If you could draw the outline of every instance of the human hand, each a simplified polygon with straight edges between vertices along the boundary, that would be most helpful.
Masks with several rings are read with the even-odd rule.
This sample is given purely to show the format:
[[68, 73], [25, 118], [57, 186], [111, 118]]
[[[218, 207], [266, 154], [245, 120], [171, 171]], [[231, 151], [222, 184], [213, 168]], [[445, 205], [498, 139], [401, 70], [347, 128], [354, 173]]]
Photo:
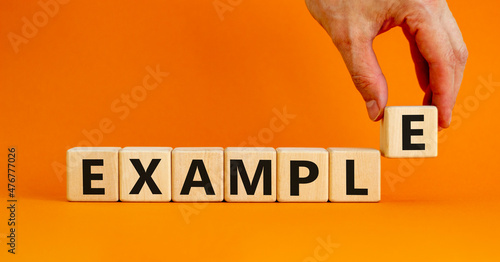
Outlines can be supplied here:
[[340, 52], [356, 87], [364, 99], [370, 119], [376, 121], [382, 118], [388, 95], [387, 84], [372, 47], [372, 42], [376, 36], [387, 31], [393, 27], [400, 26], [409, 42], [411, 53], [420, 87], [425, 92], [423, 105], [433, 104], [438, 108], [439, 126], [444, 129], [450, 126], [452, 112], [462, 79], [468, 52], [457, 24], [449, 9], [445, 0], [306, 0], [306, 4], [311, 14], [327, 32]]

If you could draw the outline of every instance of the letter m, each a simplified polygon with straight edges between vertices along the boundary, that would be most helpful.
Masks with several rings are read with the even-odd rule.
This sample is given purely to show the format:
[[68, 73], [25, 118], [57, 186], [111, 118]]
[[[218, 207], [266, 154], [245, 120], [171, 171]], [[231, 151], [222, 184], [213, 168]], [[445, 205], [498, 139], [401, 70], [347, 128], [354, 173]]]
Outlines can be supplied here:
[[272, 167], [271, 160], [260, 160], [256, 169], [256, 170], [251, 183], [247, 173], [247, 172], [241, 159], [237, 159], [233, 160], [230, 160], [230, 195], [238, 195], [238, 173], [240, 174], [242, 181], [246, 191], [247, 195], [254, 195], [259, 181], [262, 175], [264, 176], [263, 180], [263, 195], [272, 195], [272, 176], [271, 178]]

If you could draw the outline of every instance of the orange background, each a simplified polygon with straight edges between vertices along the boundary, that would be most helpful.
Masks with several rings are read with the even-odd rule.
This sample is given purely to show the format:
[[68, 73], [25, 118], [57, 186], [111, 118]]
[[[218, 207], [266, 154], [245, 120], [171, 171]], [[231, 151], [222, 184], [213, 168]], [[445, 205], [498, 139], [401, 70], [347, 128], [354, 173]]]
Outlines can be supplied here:
[[[112, 121], [112, 127], [95, 146], [237, 146], [254, 137], [261, 146], [333, 147], [379, 147], [379, 124], [369, 121], [362, 98], [355, 89], [339, 54], [324, 31], [310, 15], [303, 1], [219, 1], [236, 5], [219, 17], [212, 1], [72, 1], [63, 5], [45, 22], [40, 14], [44, 9], [34, 1], [8, 1], [0, 3], [0, 81], [1, 161], [7, 163], [7, 146], [17, 146], [18, 244], [15, 257], [7, 253], [7, 209], [0, 207], [1, 261], [28, 260], [32, 261], [72, 259], [76, 261], [139, 260], [319, 261], [380, 259], [412, 261], [431, 260], [498, 260], [499, 204], [498, 139], [500, 91], [483, 87], [489, 76], [500, 87], [499, 42], [500, 1], [450, 1], [449, 5], [462, 31], [470, 53], [451, 128], [440, 133], [439, 157], [421, 160], [382, 159], [382, 202], [377, 204], [283, 204], [241, 204], [219, 203], [205, 205], [170, 203], [70, 203], [66, 201], [65, 156], [67, 149], [90, 141], [83, 133], [99, 128], [100, 121]], [[408, 45], [400, 29], [396, 28], [376, 38], [374, 45], [390, 89], [389, 105], [419, 105], [423, 97], [414, 72]], [[111, 105], [138, 86], [148, 74], [147, 67], [157, 67], [170, 74], [125, 116]], [[36, 34], [15, 47], [9, 40], [10, 33], [22, 36], [23, 16], [32, 22], [34, 16], [39, 19]], [[270, 123], [283, 108], [296, 116], [282, 129], [269, 133]], [[7, 181], [5, 172], [0, 181], [1, 207], [5, 202]], [[323, 250], [320, 241], [336, 243], [334, 248]]]

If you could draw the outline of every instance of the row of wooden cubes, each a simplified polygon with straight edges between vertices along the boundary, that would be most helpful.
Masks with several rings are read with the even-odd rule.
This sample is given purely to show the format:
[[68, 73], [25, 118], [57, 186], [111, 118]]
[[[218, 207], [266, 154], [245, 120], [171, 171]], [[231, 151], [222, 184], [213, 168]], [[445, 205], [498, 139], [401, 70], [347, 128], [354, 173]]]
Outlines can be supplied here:
[[386, 107], [380, 127], [380, 152], [374, 149], [336, 148], [323, 149], [319, 148], [229, 148], [176, 148], [172, 152], [171, 148], [108, 148], [104, 147], [76, 148], [68, 150], [67, 159], [67, 200], [76, 201], [132, 201], [183, 201], [187, 202], [210, 201], [247, 202], [324, 202], [328, 200], [343, 202], [375, 202], [380, 200], [380, 154], [390, 158], [417, 157], [437, 157], [437, 144], [438, 120], [436, 106], [404, 106], [402, 107]]
[[219, 147], [192, 148], [148, 147], [76, 147], [67, 151], [67, 198], [71, 201], [118, 201], [157, 202], [216, 202], [224, 200], [228, 202], [325, 202], [380, 202], [380, 153], [377, 149], [355, 148], [272, 148], [232, 147], [224, 149]]

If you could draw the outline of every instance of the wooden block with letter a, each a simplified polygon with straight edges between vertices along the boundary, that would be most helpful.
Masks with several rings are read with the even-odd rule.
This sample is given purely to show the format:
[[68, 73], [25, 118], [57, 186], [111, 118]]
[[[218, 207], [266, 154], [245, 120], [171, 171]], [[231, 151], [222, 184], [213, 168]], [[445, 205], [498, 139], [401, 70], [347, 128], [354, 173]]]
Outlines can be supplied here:
[[267, 147], [230, 147], [225, 149], [225, 173], [224, 178], [225, 182], [225, 200], [229, 202], [276, 202], [276, 149]]
[[118, 182], [118, 157], [119, 147], [75, 147], [67, 151], [67, 199], [70, 201], [118, 201], [119, 197]]
[[223, 190], [223, 148], [219, 147], [179, 147], [172, 150], [172, 200], [178, 202], [211, 202], [222, 201], [224, 193]]
[[381, 178], [380, 153], [377, 149], [359, 148], [328, 148], [329, 156], [330, 189], [329, 200], [333, 202], [376, 202], [380, 201], [380, 182]]
[[328, 151], [322, 148], [277, 148], [277, 198], [278, 202], [326, 202], [328, 199]]
[[171, 154], [172, 148], [168, 147], [126, 147], [119, 151], [119, 163], [120, 173], [119, 177], [120, 185], [120, 201], [140, 201], [163, 202], [167, 202], [171, 200]]
[[385, 108], [384, 115], [380, 125], [380, 149], [383, 156], [390, 158], [407, 158], [436, 157], [438, 150], [438, 121], [437, 108], [434, 106], [394, 106]]

